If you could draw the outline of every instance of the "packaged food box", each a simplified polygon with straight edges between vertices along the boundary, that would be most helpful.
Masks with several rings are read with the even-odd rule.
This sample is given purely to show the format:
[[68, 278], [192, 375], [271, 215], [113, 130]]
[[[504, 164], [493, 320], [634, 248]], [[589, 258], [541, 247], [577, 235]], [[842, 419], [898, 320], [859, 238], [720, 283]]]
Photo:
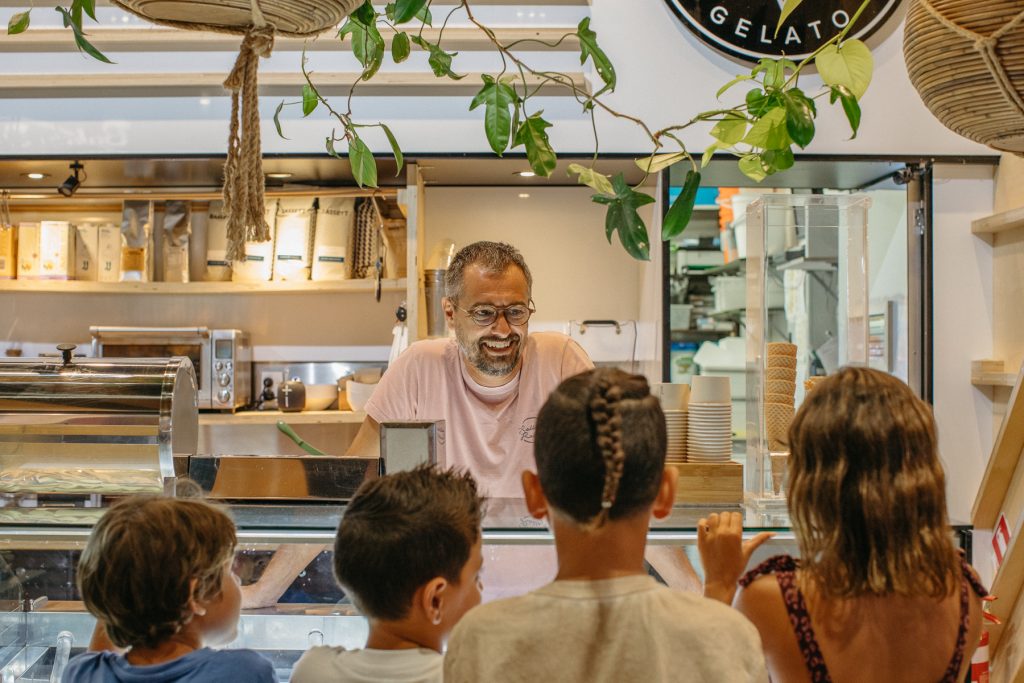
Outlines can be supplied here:
[[98, 281], [99, 224], [87, 223], [75, 225], [75, 280]]
[[101, 282], [120, 282], [120, 267], [122, 240], [120, 227], [113, 224], [99, 225], [97, 232], [97, 261], [98, 267], [96, 279]]
[[310, 276], [313, 239], [313, 223], [315, 215], [312, 199], [284, 199], [279, 202], [277, 218], [277, 235], [276, 239], [273, 277], [274, 281], [291, 280], [308, 280]]
[[222, 201], [215, 201], [210, 203], [208, 216], [207, 231], [206, 264], [205, 281], [231, 281], [231, 264], [227, 259], [227, 217]]
[[354, 198], [321, 198], [316, 215], [311, 279], [315, 281], [335, 281], [350, 278], [347, 259], [354, 223]]
[[75, 235], [70, 223], [63, 221], [44, 221], [37, 223], [20, 223], [19, 228], [18, 253], [18, 279], [68, 280], [73, 278], [75, 268], [74, 263]]
[[18, 234], [16, 226], [8, 228], [0, 228], [0, 280], [6, 280], [15, 279], [17, 275], [17, 254]]
[[264, 242], [247, 241], [244, 246], [244, 260], [232, 262], [232, 280], [242, 282], [263, 282], [271, 280], [273, 275], [276, 229], [276, 218], [278, 206], [277, 200], [267, 200], [264, 217], [270, 229], [271, 238]]

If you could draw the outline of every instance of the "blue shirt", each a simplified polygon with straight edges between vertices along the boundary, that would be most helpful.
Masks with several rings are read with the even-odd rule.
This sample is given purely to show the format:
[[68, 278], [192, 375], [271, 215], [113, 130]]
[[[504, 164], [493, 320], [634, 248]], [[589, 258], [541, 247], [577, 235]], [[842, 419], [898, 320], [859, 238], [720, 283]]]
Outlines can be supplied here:
[[131, 665], [124, 656], [111, 652], [86, 652], [71, 659], [62, 679], [64, 683], [184, 683], [230, 682], [277, 683], [277, 678], [271, 663], [252, 650], [215, 650], [203, 648], [171, 661], [154, 665], [142, 666]]

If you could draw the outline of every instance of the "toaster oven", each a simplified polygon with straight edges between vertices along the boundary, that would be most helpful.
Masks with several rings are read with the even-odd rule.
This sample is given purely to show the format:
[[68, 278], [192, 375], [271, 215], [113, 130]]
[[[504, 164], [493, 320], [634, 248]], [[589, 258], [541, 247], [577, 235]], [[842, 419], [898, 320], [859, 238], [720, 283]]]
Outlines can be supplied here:
[[198, 406], [200, 410], [234, 411], [249, 404], [252, 396], [252, 353], [248, 333], [234, 329], [212, 329], [204, 327], [126, 327], [94, 326], [90, 328], [93, 356], [100, 358], [164, 358], [183, 356], [190, 358], [195, 369], [198, 388]]

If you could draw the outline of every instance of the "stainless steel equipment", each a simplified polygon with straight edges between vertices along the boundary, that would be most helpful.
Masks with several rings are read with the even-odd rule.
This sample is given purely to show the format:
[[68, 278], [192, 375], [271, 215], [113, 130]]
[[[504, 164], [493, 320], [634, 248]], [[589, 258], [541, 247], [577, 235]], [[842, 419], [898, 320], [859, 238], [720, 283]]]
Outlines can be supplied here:
[[269, 506], [278, 503], [338, 503], [349, 500], [364, 481], [377, 478], [380, 473], [380, 461], [376, 458], [320, 456], [220, 455], [216, 456], [193, 456], [188, 459], [187, 469], [189, 478], [199, 484], [208, 499], [224, 501], [262, 503]]
[[161, 358], [184, 356], [190, 359], [195, 371], [198, 387], [198, 408], [203, 409], [234, 411], [249, 404], [252, 398], [252, 353], [248, 333], [233, 329], [211, 329], [204, 327], [124, 327], [92, 326], [91, 331], [93, 356], [105, 358]]
[[61, 345], [62, 358], [0, 359], [0, 520], [11, 522], [38, 522], [58, 517], [71, 522], [80, 508], [101, 506], [103, 496], [172, 489], [175, 476], [173, 457], [194, 455], [198, 440], [197, 388], [195, 374], [189, 358], [145, 359], [73, 359], [74, 345]]
[[382, 472], [387, 473], [410, 470], [419, 465], [428, 463], [445, 465], [445, 420], [426, 421], [384, 422], [380, 424], [380, 454], [382, 466]]

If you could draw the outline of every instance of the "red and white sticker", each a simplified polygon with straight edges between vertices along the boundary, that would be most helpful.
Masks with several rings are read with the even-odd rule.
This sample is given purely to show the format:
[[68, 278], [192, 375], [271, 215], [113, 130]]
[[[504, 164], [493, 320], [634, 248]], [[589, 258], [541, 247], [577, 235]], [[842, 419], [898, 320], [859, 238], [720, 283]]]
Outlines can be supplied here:
[[989, 660], [988, 651], [989, 631], [983, 631], [981, 635], [979, 646], [972, 658], [970, 679], [971, 683], [989, 683]]
[[996, 559], [996, 570], [1002, 563], [1008, 547], [1010, 543], [1011, 536], [1005, 515], [1000, 514], [998, 521], [993, 533], [992, 543]]

